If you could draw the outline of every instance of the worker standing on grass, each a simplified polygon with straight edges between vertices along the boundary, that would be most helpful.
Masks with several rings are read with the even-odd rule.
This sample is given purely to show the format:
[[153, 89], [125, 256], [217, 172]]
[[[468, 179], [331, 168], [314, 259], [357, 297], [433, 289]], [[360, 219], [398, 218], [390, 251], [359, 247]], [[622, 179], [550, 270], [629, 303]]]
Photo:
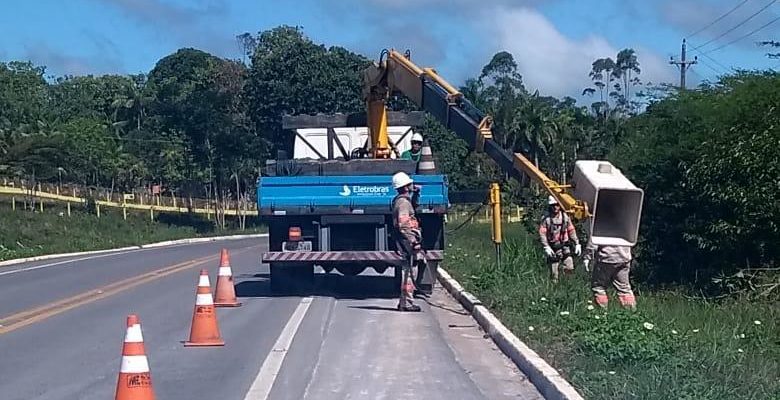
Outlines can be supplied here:
[[411, 149], [404, 151], [401, 155], [401, 160], [413, 160], [418, 163], [421, 160], [423, 141], [422, 135], [418, 133], [414, 133], [411, 138]]
[[421, 308], [413, 303], [414, 283], [414, 278], [420, 265], [426, 262], [425, 254], [422, 248], [422, 234], [419, 223], [415, 215], [415, 209], [419, 201], [419, 188], [415, 186], [412, 179], [405, 172], [398, 172], [392, 178], [392, 184], [397, 193], [392, 202], [393, 225], [399, 242], [407, 257], [407, 261], [402, 268], [401, 292], [398, 306], [398, 310], [419, 312]]
[[554, 282], [558, 281], [560, 264], [563, 264], [563, 269], [565, 274], [571, 274], [574, 270], [574, 261], [572, 257], [571, 243], [575, 245], [573, 251], [578, 257], [581, 253], [581, 246], [578, 239], [575, 228], [571, 220], [562, 209], [557, 201], [553, 196], [548, 196], [548, 212], [543, 218], [539, 227], [540, 240], [551, 272], [551, 277]]
[[608, 297], [606, 293], [607, 286], [611, 283], [618, 293], [618, 299], [623, 307], [633, 309], [636, 307], [636, 301], [629, 281], [630, 267], [632, 259], [631, 248], [627, 246], [597, 246], [590, 243], [586, 247], [584, 258], [586, 268], [595, 257], [595, 263], [591, 277], [591, 288], [594, 294], [595, 302], [602, 307], [607, 307], [608, 303]]

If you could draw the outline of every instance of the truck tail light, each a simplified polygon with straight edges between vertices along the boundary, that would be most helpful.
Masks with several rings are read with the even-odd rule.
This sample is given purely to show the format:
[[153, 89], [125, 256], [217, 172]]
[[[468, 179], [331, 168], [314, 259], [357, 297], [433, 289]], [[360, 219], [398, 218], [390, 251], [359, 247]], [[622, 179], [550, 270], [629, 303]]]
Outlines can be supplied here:
[[289, 241], [293, 242], [296, 241], [300, 241], [301, 239], [301, 231], [300, 227], [290, 227], [288, 233], [288, 235]]

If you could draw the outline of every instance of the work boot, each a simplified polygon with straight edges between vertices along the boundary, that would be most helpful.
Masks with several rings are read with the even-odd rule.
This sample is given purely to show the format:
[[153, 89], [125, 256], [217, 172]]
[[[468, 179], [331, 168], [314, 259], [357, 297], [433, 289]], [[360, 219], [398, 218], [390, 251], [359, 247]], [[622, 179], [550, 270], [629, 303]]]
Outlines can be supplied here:
[[618, 297], [620, 302], [623, 307], [629, 309], [634, 310], [636, 307], [636, 303], [635, 296], [632, 294], [619, 294]]
[[596, 304], [603, 308], [607, 308], [608, 304], [608, 296], [605, 294], [595, 294], [595, 296], [594, 296]]
[[412, 303], [406, 304], [399, 303], [397, 307], [398, 311], [409, 312], [420, 312], [421, 308], [417, 305]]

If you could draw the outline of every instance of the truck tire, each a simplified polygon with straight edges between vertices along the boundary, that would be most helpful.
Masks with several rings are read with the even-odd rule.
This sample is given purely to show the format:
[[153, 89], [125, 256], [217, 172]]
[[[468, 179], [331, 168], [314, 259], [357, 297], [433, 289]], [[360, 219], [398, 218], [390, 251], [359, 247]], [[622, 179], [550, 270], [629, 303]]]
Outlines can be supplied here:
[[344, 265], [340, 266], [335, 267], [342, 275], [347, 276], [356, 276], [363, 272], [367, 267], [363, 266], [353, 265]]
[[270, 263], [270, 281], [271, 291], [275, 294], [299, 294], [304, 295], [309, 293], [313, 287], [314, 273], [314, 268], [313, 264], [292, 264]]

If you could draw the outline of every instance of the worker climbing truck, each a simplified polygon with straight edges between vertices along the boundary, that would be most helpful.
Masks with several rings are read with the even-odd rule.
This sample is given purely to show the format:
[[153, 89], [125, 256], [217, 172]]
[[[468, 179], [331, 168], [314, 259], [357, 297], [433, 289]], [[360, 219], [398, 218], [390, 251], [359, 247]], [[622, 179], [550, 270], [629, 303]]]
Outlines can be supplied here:
[[[387, 110], [386, 103], [390, 97], [400, 93], [468, 143], [471, 150], [485, 153], [505, 172], [518, 180], [527, 175], [542, 186], [575, 220], [585, 220], [590, 242], [599, 245], [633, 246], [636, 242], [644, 192], [635, 186], [615, 167], [607, 161], [582, 160], [575, 162], [571, 185], [561, 185], [542, 172], [521, 153], [502, 148], [492, 135], [492, 118], [477, 108], [456, 89], [430, 68], [420, 68], [411, 61], [408, 53], [402, 54], [394, 50], [384, 50], [378, 62], [363, 70], [363, 96], [367, 106], [362, 122], [367, 129], [365, 144], [347, 152], [335, 132], [335, 126], [362, 126], [349, 123], [361, 119], [344, 116], [323, 117], [304, 126], [326, 128], [327, 157], [313, 145], [308, 146], [319, 155], [318, 159], [309, 161], [277, 159], [271, 162], [258, 183], [258, 207], [261, 217], [269, 224], [270, 249], [262, 255], [262, 261], [270, 264], [272, 288], [279, 289], [311, 281], [316, 264], [327, 270], [336, 269], [349, 275], [357, 273], [370, 266], [380, 272], [393, 266], [400, 275], [398, 264], [403, 261], [391, 228], [392, 175], [400, 170], [408, 173], [422, 189], [418, 214], [421, 219], [424, 246], [430, 265], [418, 278], [418, 286], [429, 292], [436, 278], [436, 268], [443, 257], [444, 241], [444, 218], [449, 204], [446, 176], [416, 174], [416, 162], [392, 157], [399, 151], [389, 132], [399, 117]], [[333, 159], [337, 147], [342, 159]]]

